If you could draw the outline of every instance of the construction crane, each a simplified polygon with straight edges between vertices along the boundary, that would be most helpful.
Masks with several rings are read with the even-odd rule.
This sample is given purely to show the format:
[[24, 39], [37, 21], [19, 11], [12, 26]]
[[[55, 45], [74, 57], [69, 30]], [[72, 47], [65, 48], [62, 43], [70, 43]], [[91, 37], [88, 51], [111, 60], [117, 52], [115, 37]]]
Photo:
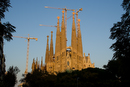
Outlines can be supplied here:
[[39, 26], [43, 26], [50, 27], [56, 27], [57, 29], [57, 26], [47, 25], [39, 24]]
[[29, 33], [28, 36], [28, 37], [15, 36], [12, 37], [20, 38], [24, 38], [28, 40], [27, 47], [27, 51], [26, 64], [25, 75], [27, 74], [28, 70], [28, 63], [29, 51], [29, 45], [30, 39], [33, 39], [37, 41], [39, 39], [34, 37], [29, 37]]
[[67, 26], [67, 11], [76, 11], [73, 9], [67, 9], [65, 5], [65, 8], [59, 8], [53, 7], [45, 6], [45, 8], [49, 8], [56, 9], [65, 10], [65, 30], [67, 34], [67, 28], [66, 30]]

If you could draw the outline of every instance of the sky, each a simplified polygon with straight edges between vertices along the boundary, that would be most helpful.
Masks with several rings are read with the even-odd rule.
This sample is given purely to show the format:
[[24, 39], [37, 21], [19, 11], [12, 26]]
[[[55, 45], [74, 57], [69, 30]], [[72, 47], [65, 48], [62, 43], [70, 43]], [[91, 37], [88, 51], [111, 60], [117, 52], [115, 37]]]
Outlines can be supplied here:
[[[16, 27], [16, 32], [12, 34], [14, 35], [12, 36], [17, 36], [28, 37], [28, 34], [32, 37], [38, 38], [38, 41], [32, 40], [30, 40], [29, 53], [28, 72], [30, 72], [33, 59], [38, 57], [38, 60], [40, 60], [42, 56], [45, 63], [45, 55], [47, 39], [47, 35], [51, 36], [51, 31], [53, 31], [53, 46], [55, 47], [56, 32], [56, 28], [54, 27], [39, 26], [39, 24], [50, 25], [54, 26], [57, 25], [57, 16], [61, 17], [60, 18], [60, 22], [61, 22], [62, 16], [62, 10], [57, 9], [45, 8], [45, 6], [47, 6], [59, 8], [63, 8], [72, 9], [78, 10], [79, 8], [83, 8], [83, 9], [79, 14], [78, 18], [82, 21], [80, 21], [80, 26], [82, 37], [83, 52], [87, 55], [86, 56], [90, 53], [90, 58], [92, 63], [95, 63], [95, 67], [103, 68], [103, 65], [107, 64], [110, 59], [112, 59], [113, 53], [114, 53], [110, 48], [111, 44], [115, 42], [110, 39], [109, 40], [110, 33], [110, 29], [113, 25], [115, 23], [119, 21], [121, 17], [124, 12], [121, 6], [121, 4], [123, 0], [36, 0], [10, 0], [12, 8], [9, 8], [9, 12], [5, 12], [5, 19], [1, 19], [2, 23], [10, 21], [9, 22]], [[18, 75], [18, 80], [21, 79], [22, 75], [25, 71], [26, 65], [27, 45], [27, 40], [23, 38], [18, 38], [14, 37], [12, 41], [8, 42], [4, 39], [4, 52], [6, 60], [5, 62], [6, 66], [6, 70], [11, 66], [16, 66], [20, 69], [20, 73]], [[67, 46], [71, 46], [71, 39], [72, 21], [72, 17], [67, 20]], [[71, 16], [72, 15], [72, 11], [67, 11], [67, 18]], [[51, 39], [49, 36], [49, 40]]]

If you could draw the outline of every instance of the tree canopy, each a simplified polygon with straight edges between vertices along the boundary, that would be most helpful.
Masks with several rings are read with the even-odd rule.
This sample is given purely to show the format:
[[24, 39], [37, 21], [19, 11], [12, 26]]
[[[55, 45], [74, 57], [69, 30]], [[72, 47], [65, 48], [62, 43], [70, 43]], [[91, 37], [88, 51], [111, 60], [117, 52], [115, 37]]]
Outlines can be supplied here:
[[17, 67], [10, 66], [3, 78], [3, 80], [4, 81], [0, 82], [0, 87], [14, 87], [14, 86], [17, 82], [17, 76], [18, 72], [20, 72], [19, 68]]
[[119, 78], [124, 79], [129, 79], [130, 77], [130, 73], [129, 75], [130, 71], [129, 63], [130, 59], [130, 0], [123, 0], [122, 6], [125, 11], [126, 12], [122, 15], [121, 20], [120, 22], [114, 23], [113, 27], [110, 29], [111, 35], [110, 34], [110, 39], [115, 40], [115, 43], [112, 44], [110, 48], [114, 51], [114, 52], [112, 60], [110, 60], [106, 66], [104, 66], [105, 68], [113, 73]]
[[0, 19], [5, 18], [4, 12], [9, 11], [8, 8], [12, 6], [11, 5], [10, 0], [0, 0]]
[[56, 74], [58, 75], [49, 74], [45, 71], [38, 70], [34, 70], [32, 73], [28, 73], [25, 78], [21, 80], [23, 82], [25, 79], [26, 83], [23, 87], [120, 87], [127, 86], [129, 85], [129, 81], [120, 82], [120, 80], [115, 77], [114, 74], [106, 70], [98, 68], [86, 68], [88, 69], [84, 69], [80, 71], [76, 70], [77, 71], [72, 71], [71, 73], [66, 71], [66, 72]]

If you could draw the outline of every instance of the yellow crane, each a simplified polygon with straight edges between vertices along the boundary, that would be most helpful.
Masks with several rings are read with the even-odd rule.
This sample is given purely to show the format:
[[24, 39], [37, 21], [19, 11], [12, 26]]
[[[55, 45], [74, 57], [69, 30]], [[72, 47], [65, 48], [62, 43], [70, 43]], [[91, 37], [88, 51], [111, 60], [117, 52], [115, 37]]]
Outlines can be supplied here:
[[56, 27], [57, 29], [57, 26], [47, 25], [39, 24], [39, 26], [43, 26], [50, 27]]
[[12, 37], [20, 38], [24, 38], [28, 40], [27, 47], [27, 51], [26, 64], [25, 75], [27, 74], [28, 70], [28, 63], [29, 51], [29, 45], [30, 39], [33, 39], [37, 41], [39, 39], [34, 37], [29, 37], [29, 33], [28, 36], [28, 37], [15, 36]]
[[66, 30], [67, 26], [67, 11], [76, 11], [73, 9], [67, 9], [65, 5], [65, 8], [59, 8], [53, 7], [45, 6], [45, 8], [49, 8], [56, 9], [65, 10], [65, 30], [67, 34], [67, 28]]

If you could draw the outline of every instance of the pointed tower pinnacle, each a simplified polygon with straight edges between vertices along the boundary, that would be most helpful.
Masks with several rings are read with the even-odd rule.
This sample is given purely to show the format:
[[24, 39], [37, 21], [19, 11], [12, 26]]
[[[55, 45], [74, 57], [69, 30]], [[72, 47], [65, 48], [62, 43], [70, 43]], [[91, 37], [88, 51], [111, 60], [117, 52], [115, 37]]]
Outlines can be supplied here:
[[64, 11], [62, 11], [62, 17], [61, 30], [61, 45], [62, 43], [61, 48], [61, 52], [63, 49], [66, 50], [66, 40], [65, 29], [64, 16]]
[[80, 27], [80, 19], [78, 19], [78, 26], [77, 30], [78, 28], [77, 41], [77, 49], [78, 53], [77, 51], [77, 56], [78, 62], [77, 60], [78, 64], [78, 70], [81, 70], [83, 67], [83, 55], [82, 42], [81, 34]]
[[61, 60], [60, 56], [61, 48], [60, 38], [61, 40], [60, 35], [60, 30], [59, 21], [60, 17], [58, 15], [57, 19], [58, 19], [57, 23], [57, 27], [56, 38], [55, 51], [55, 70], [56, 72], [60, 71], [61, 66], [60, 68], [60, 60], [61, 62], [60, 58]]
[[49, 36], [47, 36], [47, 41], [46, 52], [45, 59], [45, 63], [46, 65], [49, 61]]
[[35, 59], [33, 59], [32, 68], [32, 73], [35, 69]]
[[61, 52], [60, 50], [61, 54], [61, 58], [60, 56], [61, 60], [61, 71], [67, 70], [66, 69], [66, 65], [67, 67], [66, 60], [66, 35], [65, 30], [64, 17], [64, 11], [62, 11], [62, 17], [61, 30], [61, 41], [60, 39], [61, 43]]
[[78, 39], [78, 50], [81, 56], [82, 55], [83, 57], [83, 53], [82, 42], [81, 32], [80, 27], [80, 19], [78, 19], [78, 37], [77, 35]]
[[53, 60], [53, 31], [51, 31], [51, 37], [50, 50], [50, 62], [54, 61]]
[[61, 48], [60, 43], [60, 30], [59, 21], [60, 17], [58, 15], [57, 20], [58, 18], [57, 25], [57, 30], [56, 35], [56, 39], [55, 52], [55, 59], [57, 55], [61, 53], [59, 53], [60, 51], [60, 46]]
[[36, 69], [38, 69], [38, 56], [36, 59]]
[[72, 30], [71, 43], [72, 49], [78, 50], [77, 49], [77, 44], [75, 43], [77, 43], [76, 39], [77, 41], [76, 37], [76, 33], [75, 20], [74, 15], [75, 13], [73, 11], [72, 15], [73, 13], [73, 21], [72, 26]]
[[64, 19], [64, 11], [62, 11], [62, 24], [61, 28], [65, 28]]
[[43, 57], [41, 57], [41, 69], [43, 66]]
[[43, 57], [41, 57], [41, 70], [43, 71], [44, 70], [43, 61]]
[[[56, 38], [55, 53], [55, 56], [57, 56], [58, 52], [60, 52], [60, 30], [59, 23], [59, 19], [60, 17], [58, 15], [57, 19], [58, 19], [57, 23], [57, 27]], [[57, 57], [55, 57], [55, 58], [56, 58]]]
[[78, 69], [77, 68], [77, 42], [76, 31], [75, 22], [75, 18], [74, 17], [75, 13], [73, 11], [72, 15], [73, 13], [73, 19], [72, 28], [72, 32], [71, 41], [72, 53], [71, 52], [72, 56], [71, 59], [72, 61], [71, 62], [73, 71], [74, 70]]

